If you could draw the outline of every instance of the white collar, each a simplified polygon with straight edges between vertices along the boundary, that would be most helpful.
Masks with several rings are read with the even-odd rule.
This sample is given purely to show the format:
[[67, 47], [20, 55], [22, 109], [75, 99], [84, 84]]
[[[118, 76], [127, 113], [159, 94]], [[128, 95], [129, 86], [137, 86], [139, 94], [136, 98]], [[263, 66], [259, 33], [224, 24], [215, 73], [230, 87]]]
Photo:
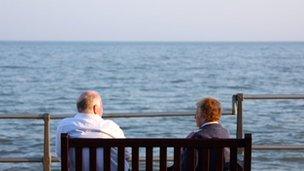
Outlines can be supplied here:
[[219, 124], [219, 122], [218, 121], [215, 121], [211, 122], [206, 122], [200, 126], [200, 128], [205, 126], [208, 125], [215, 124]]

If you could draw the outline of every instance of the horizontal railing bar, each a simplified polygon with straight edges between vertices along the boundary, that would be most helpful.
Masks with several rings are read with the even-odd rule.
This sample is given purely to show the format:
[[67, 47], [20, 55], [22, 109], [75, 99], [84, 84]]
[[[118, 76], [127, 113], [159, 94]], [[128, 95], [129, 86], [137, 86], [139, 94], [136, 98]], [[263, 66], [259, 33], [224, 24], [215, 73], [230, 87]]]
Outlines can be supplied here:
[[[182, 112], [153, 112], [133, 113], [105, 113], [103, 117], [104, 118], [123, 118], [142, 117], [167, 117], [186, 116], [194, 116], [195, 111], [186, 111]], [[43, 119], [43, 114], [0, 114], [0, 119]], [[53, 114], [49, 117], [52, 119], [62, 119], [64, 118], [71, 117], [75, 114]], [[224, 110], [223, 115], [233, 115], [231, 109], [226, 109], [228, 110]]]
[[29, 157], [31, 158], [23, 157], [8, 157], [6, 158], [0, 158], [0, 163], [10, 163], [25, 162], [43, 162], [43, 158], [41, 157]]
[[246, 99], [251, 99], [255, 100], [260, 99], [276, 99], [280, 100], [297, 99], [304, 99], [304, 94], [257, 94], [253, 95], [247, 94], [243, 94], [243, 98]]
[[253, 145], [252, 148], [254, 150], [304, 150], [304, 145]]
[[43, 119], [43, 114], [0, 114], [0, 119]]

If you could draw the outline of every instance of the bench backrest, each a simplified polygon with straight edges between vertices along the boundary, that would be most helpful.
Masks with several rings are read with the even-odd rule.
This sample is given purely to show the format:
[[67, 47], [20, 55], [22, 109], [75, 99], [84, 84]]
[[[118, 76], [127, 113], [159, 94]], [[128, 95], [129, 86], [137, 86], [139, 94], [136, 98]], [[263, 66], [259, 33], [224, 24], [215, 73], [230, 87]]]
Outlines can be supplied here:
[[[112, 139], [88, 138], [70, 138], [68, 134], [61, 134], [61, 167], [62, 171], [68, 170], [68, 152], [70, 148], [74, 148], [75, 152], [76, 170], [81, 170], [82, 166], [82, 148], [89, 148], [90, 168], [92, 171], [96, 170], [96, 149], [102, 147], [104, 155], [103, 159], [104, 169], [106, 171], [111, 171], [111, 158], [111, 148], [115, 147], [118, 151], [118, 170], [125, 170], [125, 148], [131, 148], [132, 157], [131, 162], [132, 170], [135, 171], [139, 170], [139, 148], [145, 148], [145, 162], [146, 160], [145, 170], [149, 171], [153, 170], [153, 148], [159, 148], [159, 171], [167, 170], [167, 148], [174, 148], [174, 170], [181, 170], [181, 149], [185, 148], [189, 149], [191, 154], [189, 159], [191, 164], [187, 170], [210, 170], [210, 150], [216, 151], [218, 160], [216, 160], [216, 170], [223, 170], [224, 157], [223, 156], [223, 148], [230, 148], [230, 170], [236, 170], [240, 169], [237, 162], [238, 156], [238, 148], [242, 148], [244, 152], [244, 160], [242, 169], [249, 171], [251, 170], [251, 151], [252, 141], [251, 134], [245, 134], [245, 139], [206, 139], [202, 140], [194, 139], [180, 139], [142, 138]], [[196, 163], [195, 159], [196, 155], [198, 159]]]

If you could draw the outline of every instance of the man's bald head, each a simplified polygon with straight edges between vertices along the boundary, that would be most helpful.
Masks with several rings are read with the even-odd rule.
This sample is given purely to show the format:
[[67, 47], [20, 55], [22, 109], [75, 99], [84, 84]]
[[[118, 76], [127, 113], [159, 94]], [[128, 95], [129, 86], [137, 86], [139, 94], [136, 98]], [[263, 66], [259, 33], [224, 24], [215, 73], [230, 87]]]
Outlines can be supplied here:
[[77, 101], [77, 106], [78, 112], [89, 114], [95, 114], [102, 115], [103, 113], [102, 99], [100, 95], [97, 91], [89, 90], [84, 92], [80, 95], [80, 96]]

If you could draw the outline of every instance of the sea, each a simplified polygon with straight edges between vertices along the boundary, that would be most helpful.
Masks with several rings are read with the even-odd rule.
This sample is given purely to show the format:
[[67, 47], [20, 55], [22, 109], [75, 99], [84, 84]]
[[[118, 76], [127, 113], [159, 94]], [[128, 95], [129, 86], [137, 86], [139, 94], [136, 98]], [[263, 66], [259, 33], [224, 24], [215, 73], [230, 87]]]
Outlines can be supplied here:
[[[0, 114], [24, 114], [49, 113], [53, 115], [60, 114], [76, 114], [76, 100], [81, 93], [86, 90], [96, 90], [102, 94], [105, 113], [122, 113], [171, 112], [194, 111], [198, 100], [211, 96], [219, 99], [222, 103], [223, 107], [229, 109], [232, 105], [232, 95], [238, 93], [251, 94], [304, 94], [304, 42], [21, 42], [9, 42], [1, 41], [0, 46]], [[253, 134], [253, 144], [268, 145], [304, 145], [304, 100], [244, 100], [244, 131]], [[39, 120], [12, 120], [0, 120], [0, 158], [11, 157], [43, 157], [43, 122]], [[184, 138], [192, 131], [196, 129], [193, 115], [174, 117], [116, 118], [112, 119], [123, 129], [126, 137], [139, 137]], [[288, 151], [284, 150], [270, 151], [262, 151], [254, 150], [252, 157], [252, 170], [304, 170], [304, 151]], [[42, 170], [42, 163], [0, 163], [0, 170]], [[230, 132], [231, 136], [235, 138], [236, 126], [236, 116], [222, 116], [222, 123]], [[58, 120], [52, 120], [51, 126], [52, 148], [54, 154], [55, 134]], [[52, 163], [52, 169], [59, 170], [59, 163]]]

